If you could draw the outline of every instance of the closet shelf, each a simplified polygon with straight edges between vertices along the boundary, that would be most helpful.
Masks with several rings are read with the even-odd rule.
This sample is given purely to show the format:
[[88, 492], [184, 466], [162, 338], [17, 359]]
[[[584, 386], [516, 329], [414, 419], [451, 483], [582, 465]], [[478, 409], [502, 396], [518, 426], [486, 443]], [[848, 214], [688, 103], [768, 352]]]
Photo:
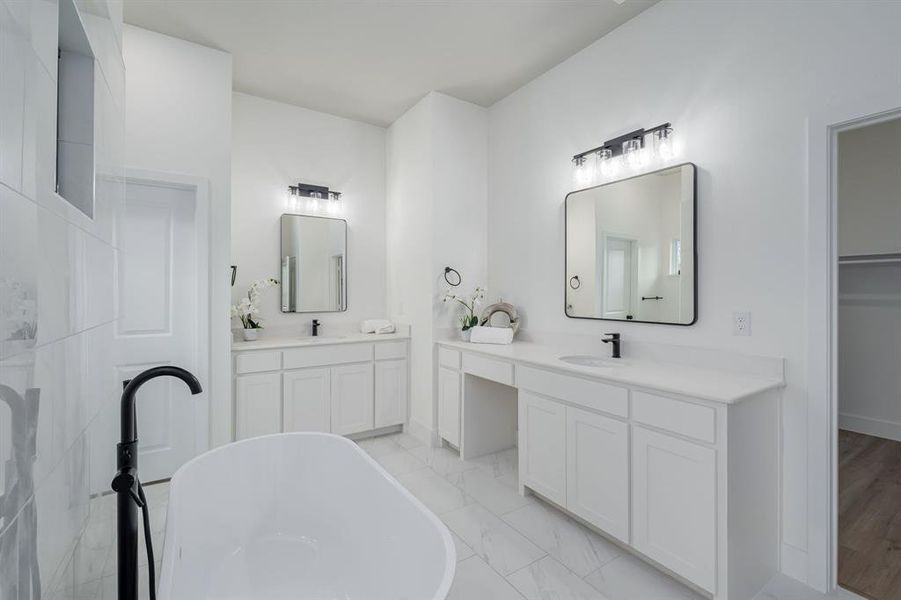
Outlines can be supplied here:
[[843, 256], [839, 256], [839, 265], [864, 265], [901, 263], [901, 253], [887, 253], [885, 254], [857, 255]]

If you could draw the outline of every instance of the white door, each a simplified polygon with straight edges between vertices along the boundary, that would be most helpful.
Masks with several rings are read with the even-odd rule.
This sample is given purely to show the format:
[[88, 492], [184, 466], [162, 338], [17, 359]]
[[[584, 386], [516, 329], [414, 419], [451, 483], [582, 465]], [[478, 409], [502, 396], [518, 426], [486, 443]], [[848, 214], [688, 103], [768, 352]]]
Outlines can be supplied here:
[[518, 397], [519, 450], [520, 454], [519, 465], [522, 484], [562, 506], [566, 505], [566, 428], [565, 405], [520, 390]]
[[456, 371], [439, 366], [438, 374], [439, 421], [438, 425], [440, 437], [455, 446], [459, 447], [460, 441], [460, 423], [461, 393], [460, 374]]
[[330, 393], [330, 373], [328, 367], [285, 372], [283, 378], [284, 432], [308, 431], [331, 432]]
[[[205, 373], [199, 372], [201, 348], [206, 348], [206, 342], [200, 339], [200, 305], [206, 298], [201, 298], [205, 285], [201, 281], [208, 273], [199, 273], [198, 262], [207, 249], [199, 247], [196, 188], [128, 179], [126, 183], [126, 204], [116, 222], [117, 264], [117, 298], [119, 317], [116, 330], [116, 368], [118, 381], [129, 379], [145, 369], [160, 365], [174, 365], [189, 369], [206, 386]], [[170, 477], [177, 468], [196, 454], [197, 423], [195, 417], [199, 403], [206, 402], [206, 396], [192, 396], [183, 382], [170, 378], [159, 378], [146, 383], [137, 394], [137, 416], [139, 447], [139, 474], [142, 481], [152, 481]], [[118, 432], [109, 432], [110, 439], [119, 439]]]
[[610, 236], [605, 236], [603, 271], [603, 318], [618, 319], [626, 319], [632, 316], [633, 294], [633, 244], [631, 240]]
[[375, 428], [403, 424], [406, 419], [407, 391], [407, 363], [405, 359], [399, 359], [375, 362]]
[[715, 592], [716, 540], [716, 453], [713, 449], [647, 430], [640, 427], [633, 427], [633, 545], [641, 552], [706, 590]]
[[268, 373], [241, 375], [236, 377], [235, 390], [235, 438], [238, 440], [281, 432], [282, 418], [281, 373]]
[[567, 508], [590, 523], [624, 542], [629, 544], [629, 448], [628, 425], [620, 421], [572, 407], [567, 407], [567, 496]]
[[331, 427], [333, 433], [345, 435], [374, 429], [373, 363], [358, 364], [346, 365], [331, 368]]

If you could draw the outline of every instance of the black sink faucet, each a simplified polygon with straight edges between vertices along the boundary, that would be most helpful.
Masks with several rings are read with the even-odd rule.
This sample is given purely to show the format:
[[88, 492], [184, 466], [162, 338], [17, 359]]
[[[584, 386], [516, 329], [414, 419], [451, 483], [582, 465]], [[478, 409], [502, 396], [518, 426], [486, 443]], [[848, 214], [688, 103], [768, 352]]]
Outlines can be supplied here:
[[311, 324], [312, 330], [312, 336], [318, 336], [319, 330], [319, 329], [321, 325], [318, 319], [313, 319]]
[[621, 333], [606, 333], [604, 338], [602, 338], [602, 343], [612, 343], [612, 358], [616, 359], [621, 358]]
[[174, 366], [160, 366], [143, 371], [132, 379], [123, 382], [124, 388], [121, 398], [121, 440], [117, 447], [117, 473], [112, 483], [112, 488], [117, 494], [118, 589], [118, 600], [138, 600], [138, 557], [137, 553], [138, 537], [138, 508], [143, 509], [145, 536], [148, 553], [148, 572], [151, 589], [151, 600], [155, 597], [153, 589], [155, 576], [150, 538], [149, 517], [144, 494], [138, 475], [138, 446], [135, 403], [136, 392], [143, 384], [152, 379], [164, 376], [179, 378], [187, 384], [192, 394], [202, 393], [202, 388], [196, 377], [184, 369]]

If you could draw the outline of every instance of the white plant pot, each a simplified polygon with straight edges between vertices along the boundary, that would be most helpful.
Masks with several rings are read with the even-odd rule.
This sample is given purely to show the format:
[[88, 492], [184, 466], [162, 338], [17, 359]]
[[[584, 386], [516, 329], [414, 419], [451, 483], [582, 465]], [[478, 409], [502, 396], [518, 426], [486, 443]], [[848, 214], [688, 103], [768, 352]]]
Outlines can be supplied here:
[[471, 333], [471, 327], [470, 329], [464, 330], [460, 330], [460, 334], [461, 340], [465, 342], [469, 342], [470, 341]]
[[243, 331], [243, 336], [245, 341], [254, 341], [258, 339], [258, 329], [252, 328], [244, 328]]

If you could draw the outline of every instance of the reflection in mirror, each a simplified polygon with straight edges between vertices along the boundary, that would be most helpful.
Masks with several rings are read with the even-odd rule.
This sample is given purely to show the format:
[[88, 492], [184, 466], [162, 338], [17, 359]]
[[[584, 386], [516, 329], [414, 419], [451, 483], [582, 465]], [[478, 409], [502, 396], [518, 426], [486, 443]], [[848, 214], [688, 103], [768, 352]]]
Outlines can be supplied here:
[[333, 312], [347, 310], [346, 246], [346, 221], [339, 219], [285, 214], [281, 218], [281, 312]]
[[696, 321], [696, 298], [695, 165], [686, 164], [571, 193], [566, 197], [566, 314], [570, 317], [690, 325]]

